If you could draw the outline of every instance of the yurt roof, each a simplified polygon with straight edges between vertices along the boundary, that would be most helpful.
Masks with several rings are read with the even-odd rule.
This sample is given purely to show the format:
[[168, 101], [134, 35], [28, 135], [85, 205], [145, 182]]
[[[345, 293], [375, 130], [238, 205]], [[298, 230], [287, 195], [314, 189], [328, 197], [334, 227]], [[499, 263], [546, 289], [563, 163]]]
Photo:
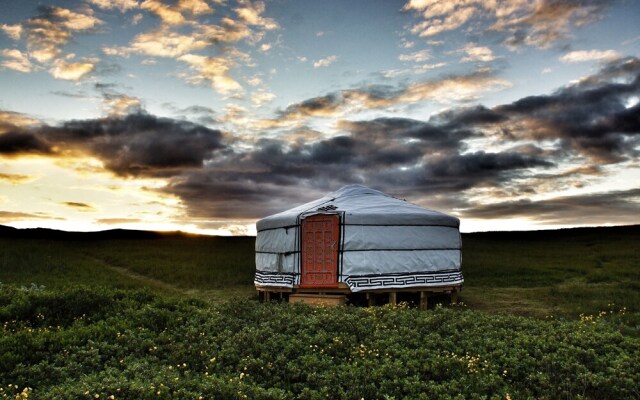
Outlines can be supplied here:
[[459, 219], [455, 217], [433, 210], [427, 209], [393, 197], [377, 190], [360, 185], [348, 185], [319, 199], [312, 201], [291, 209], [267, 217], [257, 221], [257, 231], [295, 226], [307, 215], [322, 213], [344, 213], [344, 223], [350, 225], [392, 225], [396, 226], [409, 225], [442, 226], [459, 227]]

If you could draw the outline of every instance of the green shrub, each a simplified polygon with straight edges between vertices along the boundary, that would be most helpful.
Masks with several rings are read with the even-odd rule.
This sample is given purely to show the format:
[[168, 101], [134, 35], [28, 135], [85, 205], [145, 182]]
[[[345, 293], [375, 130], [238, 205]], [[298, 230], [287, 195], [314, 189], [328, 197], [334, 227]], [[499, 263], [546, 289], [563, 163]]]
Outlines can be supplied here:
[[[127, 399], [212, 398], [282, 399], [501, 398], [604, 398], [633, 398], [638, 396], [640, 341], [618, 331], [626, 312], [615, 307], [594, 316], [584, 315], [578, 320], [539, 319], [489, 314], [455, 307], [423, 312], [414, 309], [385, 307], [373, 308], [316, 308], [278, 303], [262, 304], [246, 299], [234, 299], [213, 307], [194, 300], [167, 300], [145, 292], [74, 289], [58, 291], [25, 292], [6, 285], [0, 287], [0, 387], [0, 398], [13, 398], [27, 387], [29, 399], [123, 398]], [[64, 311], [76, 316], [72, 319], [60, 318]]]

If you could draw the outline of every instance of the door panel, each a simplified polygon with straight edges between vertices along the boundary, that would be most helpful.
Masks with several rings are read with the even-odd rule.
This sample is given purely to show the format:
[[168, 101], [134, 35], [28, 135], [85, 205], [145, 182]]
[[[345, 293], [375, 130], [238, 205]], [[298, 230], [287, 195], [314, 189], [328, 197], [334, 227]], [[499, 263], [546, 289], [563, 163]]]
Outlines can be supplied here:
[[305, 218], [302, 222], [302, 256], [301, 287], [337, 287], [338, 247], [339, 249], [339, 219], [338, 215], [316, 215]]

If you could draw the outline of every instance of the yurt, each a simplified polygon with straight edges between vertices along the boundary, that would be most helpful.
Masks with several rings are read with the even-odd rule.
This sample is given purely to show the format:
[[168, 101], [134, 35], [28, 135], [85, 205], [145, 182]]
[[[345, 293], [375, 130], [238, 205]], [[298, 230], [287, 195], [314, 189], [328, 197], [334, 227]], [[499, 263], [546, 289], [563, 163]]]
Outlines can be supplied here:
[[419, 294], [421, 306], [426, 307], [427, 297], [434, 293], [451, 294], [455, 299], [463, 282], [461, 270], [461, 239], [459, 231], [459, 218], [421, 207], [361, 185], [348, 185], [319, 199], [257, 221], [255, 285], [261, 298], [268, 299], [275, 295], [310, 302], [325, 300], [343, 302], [347, 294], [364, 292], [371, 305], [380, 294], [388, 296], [388, 302], [395, 303], [398, 292], [411, 292]]

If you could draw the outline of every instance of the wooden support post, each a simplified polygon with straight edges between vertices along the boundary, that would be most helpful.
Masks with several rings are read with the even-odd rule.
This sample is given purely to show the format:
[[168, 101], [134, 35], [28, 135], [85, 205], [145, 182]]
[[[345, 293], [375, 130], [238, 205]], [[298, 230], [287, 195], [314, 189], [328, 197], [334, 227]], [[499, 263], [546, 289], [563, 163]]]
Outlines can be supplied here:
[[427, 310], [428, 306], [428, 297], [426, 292], [422, 291], [420, 291], [420, 298], [419, 309], [422, 310]]
[[265, 297], [264, 295], [264, 300], [265, 302], [269, 302], [270, 300], [270, 293], [269, 291], [265, 291], [264, 293]]
[[453, 304], [457, 304], [458, 302], [458, 296], [459, 290], [458, 288], [454, 288], [451, 294], [451, 303]]
[[371, 307], [375, 305], [375, 295], [376, 294], [368, 292], [370, 293], [366, 293], [367, 303], [368, 301], [368, 306]]
[[389, 302], [392, 306], [396, 306], [397, 304], [397, 294], [394, 290], [393, 292], [389, 292]]

